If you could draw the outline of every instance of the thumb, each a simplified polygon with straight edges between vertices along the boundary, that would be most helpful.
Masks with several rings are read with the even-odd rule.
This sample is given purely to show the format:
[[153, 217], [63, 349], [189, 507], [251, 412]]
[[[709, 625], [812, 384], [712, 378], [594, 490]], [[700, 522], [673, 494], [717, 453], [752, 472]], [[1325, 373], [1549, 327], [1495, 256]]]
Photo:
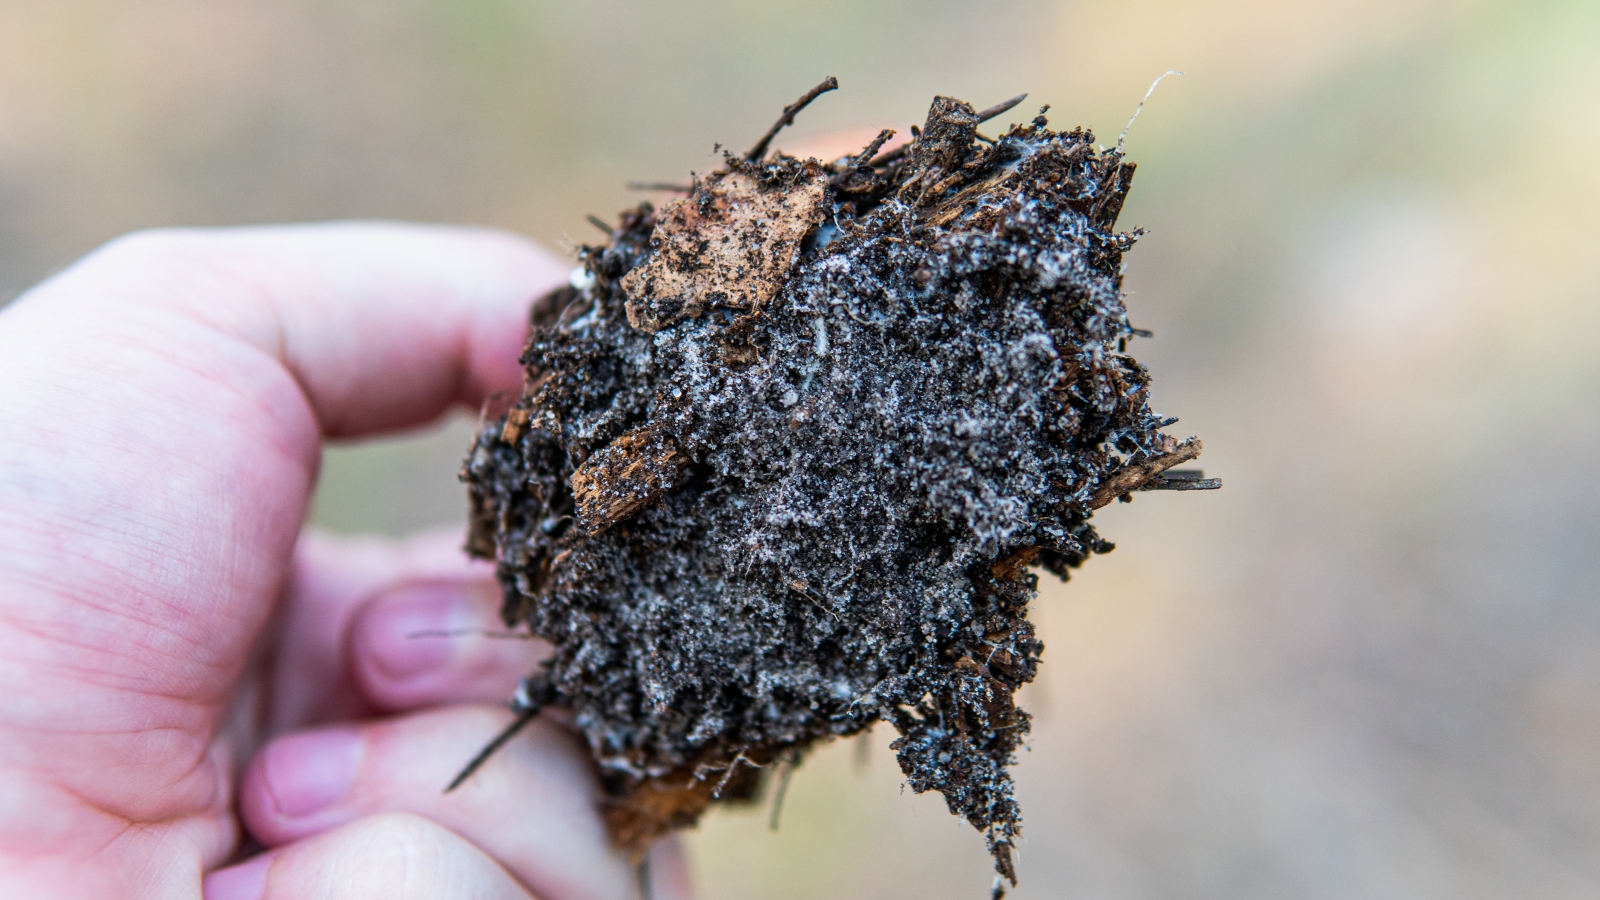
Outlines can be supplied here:
[[[407, 814], [385, 814], [368, 817], [206, 876], [203, 887], [203, 900], [532, 900], [532, 896], [486, 854], [453, 833], [423, 818]], [[567, 900], [556, 896], [541, 900]]]

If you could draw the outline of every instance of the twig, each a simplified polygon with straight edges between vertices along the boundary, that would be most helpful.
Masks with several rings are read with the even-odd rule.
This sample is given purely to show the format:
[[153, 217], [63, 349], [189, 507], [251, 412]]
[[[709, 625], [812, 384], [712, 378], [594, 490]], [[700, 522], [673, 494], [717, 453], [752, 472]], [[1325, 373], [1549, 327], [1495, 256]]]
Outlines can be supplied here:
[[1017, 106], [1027, 98], [1028, 94], [1024, 93], [977, 113], [977, 122], [981, 124], [1002, 114]]
[[768, 131], [745, 155], [746, 160], [752, 162], [759, 161], [765, 154], [771, 142], [783, 128], [791, 124], [796, 115], [820, 95], [838, 88], [838, 82], [835, 77], [830, 76], [784, 109], [783, 113]]
[[785, 758], [785, 763], [774, 798], [773, 808], [769, 820], [769, 830], [775, 832], [779, 830], [780, 818], [789, 784], [797, 764], [797, 760], [793, 756]]
[[470, 761], [445, 789], [444, 793], [448, 794], [457, 788], [475, 773], [498, 750], [536, 717], [540, 710], [536, 707], [530, 707], [522, 712]]
[[587, 214], [586, 220], [609, 237], [614, 234], [614, 228], [603, 220], [592, 214]]
[[1190, 438], [1180, 443], [1173, 442], [1168, 450], [1161, 455], [1125, 467], [1099, 486], [1091, 498], [1088, 508], [1095, 509], [1105, 506], [1120, 497], [1159, 479], [1165, 471], [1181, 463], [1197, 458], [1203, 449], [1199, 438]]
[[885, 152], [868, 163], [869, 167], [875, 168], [883, 166], [895, 161], [905, 156], [914, 145], [914, 140]]
[[475, 636], [493, 639], [526, 640], [533, 640], [537, 637], [531, 634], [507, 630], [495, 631], [484, 629], [461, 628], [463, 629], [429, 629], [410, 632], [404, 636], [408, 639], [431, 637], [450, 637]]
[[845, 177], [861, 168], [869, 162], [887, 140], [891, 138], [896, 132], [892, 129], [883, 129], [860, 153], [850, 158], [849, 162], [841, 173], [841, 177]]
[[1120, 154], [1123, 150], [1125, 139], [1139, 115], [1145, 103], [1149, 100], [1159, 83], [1167, 77], [1174, 75], [1182, 76], [1184, 72], [1176, 70], [1168, 70], [1153, 81], [1120, 135], [1116, 145], [1117, 152]]
[[459, 787], [490, 759], [494, 753], [537, 717], [544, 707], [550, 704], [555, 698], [554, 688], [545, 677], [540, 676], [537, 681], [530, 677], [523, 680], [519, 685], [512, 706], [518, 716], [510, 723], [474, 757], [450, 783], [443, 792], [447, 794]]
[[1219, 489], [1223, 486], [1220, 478], [1204, 478], [1198, 470], [1188, 470], [1180, 473], [1168, 472], [1158, 479], [1142, 486], [1137, 490], [1146, 491], [1162, 490], [1171, 491], [1190, 491]]
[[658, 191], [682, 193], [690, 193], [694, 190], [692, 186], [672, 183], [628, 181], [624, 184], [628, 190], [643, 191]]

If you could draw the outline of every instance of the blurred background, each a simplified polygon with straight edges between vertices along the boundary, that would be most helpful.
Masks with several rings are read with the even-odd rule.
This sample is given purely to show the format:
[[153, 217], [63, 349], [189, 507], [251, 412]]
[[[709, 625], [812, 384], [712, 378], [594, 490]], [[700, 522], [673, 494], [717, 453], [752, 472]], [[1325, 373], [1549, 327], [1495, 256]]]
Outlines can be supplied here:
[[[1173, 68], [1127, 139], [1140, 171], [1120, 224], [1150, 230], [1127, 260], [1132, 320], [1157, 334], [1133, 349], [1154, 370], [1156, 406], [1206, 441], [1205, 469], [1227, 483], [1217, 494], [1147, 495], [1096, 517], [1118, 548], [1066, 584], [1046, 584], [1035, 613], [1048, 648], [1040, 680], [1025, 692], [1037, 726], [1016, 773], [1026, 822], [1016, 898], [1592, 898], [1600, 895], [1600, 118], [1600, 5], [1591, 0], [1110, 0], [992, 2], [407, 0], [0, 0], [0, 297], [7, 298], [105, 240], [132, 228], [379, 216], [481, 223], [521, 230], [561, 249], [598, 236], [582, 219], [636, 203], [624, 180], [677, 179], [715, 167], [713, 141], [744, 147], [798, 94], [830, 73], [844, 86], [809, 109], [779, 146], [839, 128], [919, 123], [936, 92], [988, 105], [1025, 90], [1058, 127], [1088, 125], [1111, 144], [1154, 76]], [[866, 739], [823, 748], [795, 775], [777, 833], [762, 809], [718, 812], [688, 839], [704, 898], [981, 898], [992, 876], [980, 838], [933, 797], [903, 793], [883, 727]], [[314, 519], [330, 529], [398, 532], [465, 519], [455, 471], [471, 428], [459, 419], [430, 432], [329, 452]]]

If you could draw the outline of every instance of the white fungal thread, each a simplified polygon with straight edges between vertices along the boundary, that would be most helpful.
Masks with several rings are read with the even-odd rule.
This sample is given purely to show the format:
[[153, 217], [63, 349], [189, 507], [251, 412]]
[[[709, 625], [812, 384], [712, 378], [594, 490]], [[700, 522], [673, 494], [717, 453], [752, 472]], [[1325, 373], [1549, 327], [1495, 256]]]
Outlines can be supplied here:
[[1143, 107], [1153, 94], [1156, 88], [1166, 77], [1175, 75], [1182, 76], [1184, 72], [1177, 70], [1168, 70], [1154, 80], [1136, 108], [1133, 114], [1117, 140], [1116, 149], [1119, 154], [1123, 152], [1125, 140], [1134, 123], [1138, 117]]

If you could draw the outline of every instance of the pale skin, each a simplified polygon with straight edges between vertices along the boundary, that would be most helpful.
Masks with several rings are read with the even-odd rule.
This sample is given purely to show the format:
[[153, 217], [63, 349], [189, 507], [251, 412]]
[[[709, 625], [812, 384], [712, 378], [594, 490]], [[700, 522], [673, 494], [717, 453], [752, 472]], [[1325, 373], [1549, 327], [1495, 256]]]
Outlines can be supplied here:
[[[559, 723], [537, 722], [452, 795], [441, 790], [463, 763], [511, 718], [503, 703], [541, 651], [536, 643], [480, 638], [416, 639], [418, 630], [497, 628], [492, 570], [461, 555], [459, 530], [400, 541], [336, 539], [302, 530], [323, 442], [405, 430], [522, 383], [517, 361], [531, 301], [565, 279], [569, 266], [522, 239], [492, 231], [372, 223], [229, 230], [144, 232], [110, 243], [0, 311], [0, 897], [176, 900], [623, 899], [637, 896], [633, 867], [610, 848], [595, 804], [597, 788], [581, 746]], [[653, 893], [662, 900], [688, 896], [682, 857], [670, 843], [652, 852]]]

